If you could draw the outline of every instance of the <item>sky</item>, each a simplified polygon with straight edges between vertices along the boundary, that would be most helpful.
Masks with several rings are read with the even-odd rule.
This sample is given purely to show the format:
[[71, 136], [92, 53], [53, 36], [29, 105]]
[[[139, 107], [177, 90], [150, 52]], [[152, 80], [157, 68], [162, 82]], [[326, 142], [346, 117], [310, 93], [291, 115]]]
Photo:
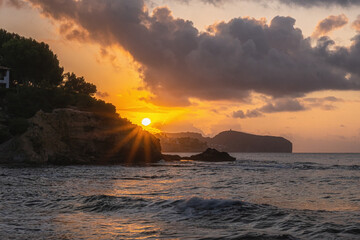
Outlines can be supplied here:
[[97, 97], [114, 104], [120, 115], [139, 125], [145, 116], [153, 120], [147, 130], [171, 132], [189, 131], [201, 133], [206, 136], [213, 136], [222, 131], [231, 129], [256, 134], [282, 136], [293, 142], [294, 152], [360, 152], [360, 0], [151, 0], [0, 0], [0, 28], [48, 43], [59, 59], [66, 72], [73, 72], [99, 87]]

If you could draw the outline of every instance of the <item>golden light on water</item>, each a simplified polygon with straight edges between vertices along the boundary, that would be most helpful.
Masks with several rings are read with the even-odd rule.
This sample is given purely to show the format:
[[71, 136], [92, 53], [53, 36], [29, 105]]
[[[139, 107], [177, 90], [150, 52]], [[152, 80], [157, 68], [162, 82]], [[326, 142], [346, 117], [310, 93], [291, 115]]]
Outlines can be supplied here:
[[151, 120], [149, 118], [145, 118], [143, 119], [142, 120], [142, 125], [147, 126], [151, 124]]

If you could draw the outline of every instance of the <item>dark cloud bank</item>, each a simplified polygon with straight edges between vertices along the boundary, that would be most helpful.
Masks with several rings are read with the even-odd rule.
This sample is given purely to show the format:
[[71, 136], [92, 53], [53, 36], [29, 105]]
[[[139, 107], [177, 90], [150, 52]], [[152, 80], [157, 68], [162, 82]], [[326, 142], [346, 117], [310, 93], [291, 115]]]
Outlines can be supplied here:
[[246, 111], [240, 110], [233, 112], [232, 117], [237, 118], [245, 119], [246, 118], [255, 118], [264, 116], [265, 113], [291, 112], [304, 111], [308, 109], [313, 107], [320, 108], [324, 110], [332, 110], [336, 108], [332, 103], [341, 102], [345, 100], [332, 96], [321, 98], [305, 98], [301, 99], [301, 103], [298, 99], [283, 98], [270, 101], [268, 99], [268, 103], [262, 107]]
[[228, 2], [241, 2], [241, 1], [266, 3], [269, 2], [279, 2], [283, 4], [290, 5], [300, 6], [305, 7], [322, 7], [335, 6], [348, 7], [356, 5], [360, 5], [360, 0], [172, 0], [175, 1], [187, 3], [191, 1], [199, 1], [217, 6], [221, 5]]
[[248, 110], [245, 112], [241, 110], [234, 112], [233, 115], [234, 118], [242, 118], [240, 119], [249, 118], [254, 118], [263, 116], [263, 113], [267, 113], [286, 112], [296, 112], [306, 110], [306, 107], [302, 104], [296, 99], [277, 99], [276, 101], [270, 102], [263, 106], [263, 107], [251, 110]]
[[[269, 24], [249, 18], [237, 18], [211, 26], [204, 32], [199, 32], [190, 21], [174, 18], [168, 8], [156, 8], [151, 14], [146, 10], [144, 0], [85, 0], [81, 1], [69, 0], [28, 0], [32, 5], [37, 7], [47, 16], [62, 22], [62, 32], [70, 38], [82, 41], [94, 41], [104, 46], [119, 45], [129, 52], [141, 66], [140, 71], [147, 88], [154, 93], [154, 97], [146, 100], [163, 105], [186, 105], [191, 97], [206, 100], [232, 99], [245, 100], [253, 92], [264, 94], [274, 98], [298, 97], [310, 92], [321, 90], [360, 90], [360, 35], [354, 37], [352, 48], [334, 47], [334, 42], [326, 37], [320, 38], [315, 48], [310, 45], [310, 39], [304, 37], [300, 29], [294, 28], [295, 18], [276, 16]], [[342, 3], [339, 5], [356, 4], [360, 1], [330, 1]], [[326, 1], [301, 1], [302, 2], [317, 2], [321, 3]], [[290, 1], [296, 3], [300, 1]]]
[[278, 0], [279, 2], [290, 5], [297, 5], [306, 7], [319, 6], [339, 5], [340, 6], [347, 7], [355, 5], [360, 5], [360, 0]]

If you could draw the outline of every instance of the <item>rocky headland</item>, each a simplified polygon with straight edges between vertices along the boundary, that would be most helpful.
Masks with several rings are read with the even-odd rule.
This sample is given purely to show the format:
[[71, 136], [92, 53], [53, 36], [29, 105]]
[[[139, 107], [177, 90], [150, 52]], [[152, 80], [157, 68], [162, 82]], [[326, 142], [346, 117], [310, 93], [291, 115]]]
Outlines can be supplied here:
[[64, 108], [62, 109], [56, 109], [49, 113], [38, 111], [32, 118], [28, 119], [29, 128], [22, 134], [14, 137], [0, 145], [0, 163], [59, 164], [63, 165], [74, 164], [146, 164], [159, 161], [162, 157], [160, 144], [158, 139], [137, 125], [132, 124], [128, 121], [112, 114], [99, 114], [91, 112], [80, 111], [72, 108]]

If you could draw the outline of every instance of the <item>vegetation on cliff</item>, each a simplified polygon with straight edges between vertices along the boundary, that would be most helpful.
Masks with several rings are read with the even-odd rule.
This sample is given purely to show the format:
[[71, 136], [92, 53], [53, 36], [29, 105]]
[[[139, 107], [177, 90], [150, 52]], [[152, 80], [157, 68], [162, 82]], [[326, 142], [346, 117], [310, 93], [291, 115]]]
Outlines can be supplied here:
[[109, 103], [106, 103], [102, 100], [94, 98], [94, 95], [97, 91], [96, 86], [85, 81], [84, 77], [79, 77], [72, 73], [63, 73], [63, 69], [60, 65], [56, 55], [52, 52], [47, 44], [38, 42], [32, 39], [22, 37], [16, 34], [6, 32], [5, 30], [0, 30], [0, 64], [11, 69], [11, 78], [10, 89], [0, 88], [0, 144], [8, 140], [14, 136], [25, 132], [28, 126], [27, 119], [33, 116], [40, 110], [46, 112], [50, 112], [56, 108], [75, 107], [80, 110], [116, 115], [116, 107]]
[[57, 86], [62, 83], [64, 69], [60, 67], [58, 58], [50, 49], [48, 45], [42, 42], [40, 43], [33, 39], [22, 37], [16, 34], [8, 32], [0, 28], [0, 65], [8, 67], [12, 69], [12, 86], [18, 86], [50, 87]]
[[43, 43], [0, 30], [0, 65], [11, 69], [10, 89], [0, 88], [0, 163], [70, 164], [144, 164], [158, 161], [162, 158], [160, 144], [158, 139], [138, 126], [130, 123], [127, 119], [120, 118], [116, 112], [115, 106], [94, 97], [97, 90], [95, 85], [87, 82], [83, 77], [79, 77], [74, 73], [65, 73], [60, 65], [56, 55], [52, 52], [47, 44]]

